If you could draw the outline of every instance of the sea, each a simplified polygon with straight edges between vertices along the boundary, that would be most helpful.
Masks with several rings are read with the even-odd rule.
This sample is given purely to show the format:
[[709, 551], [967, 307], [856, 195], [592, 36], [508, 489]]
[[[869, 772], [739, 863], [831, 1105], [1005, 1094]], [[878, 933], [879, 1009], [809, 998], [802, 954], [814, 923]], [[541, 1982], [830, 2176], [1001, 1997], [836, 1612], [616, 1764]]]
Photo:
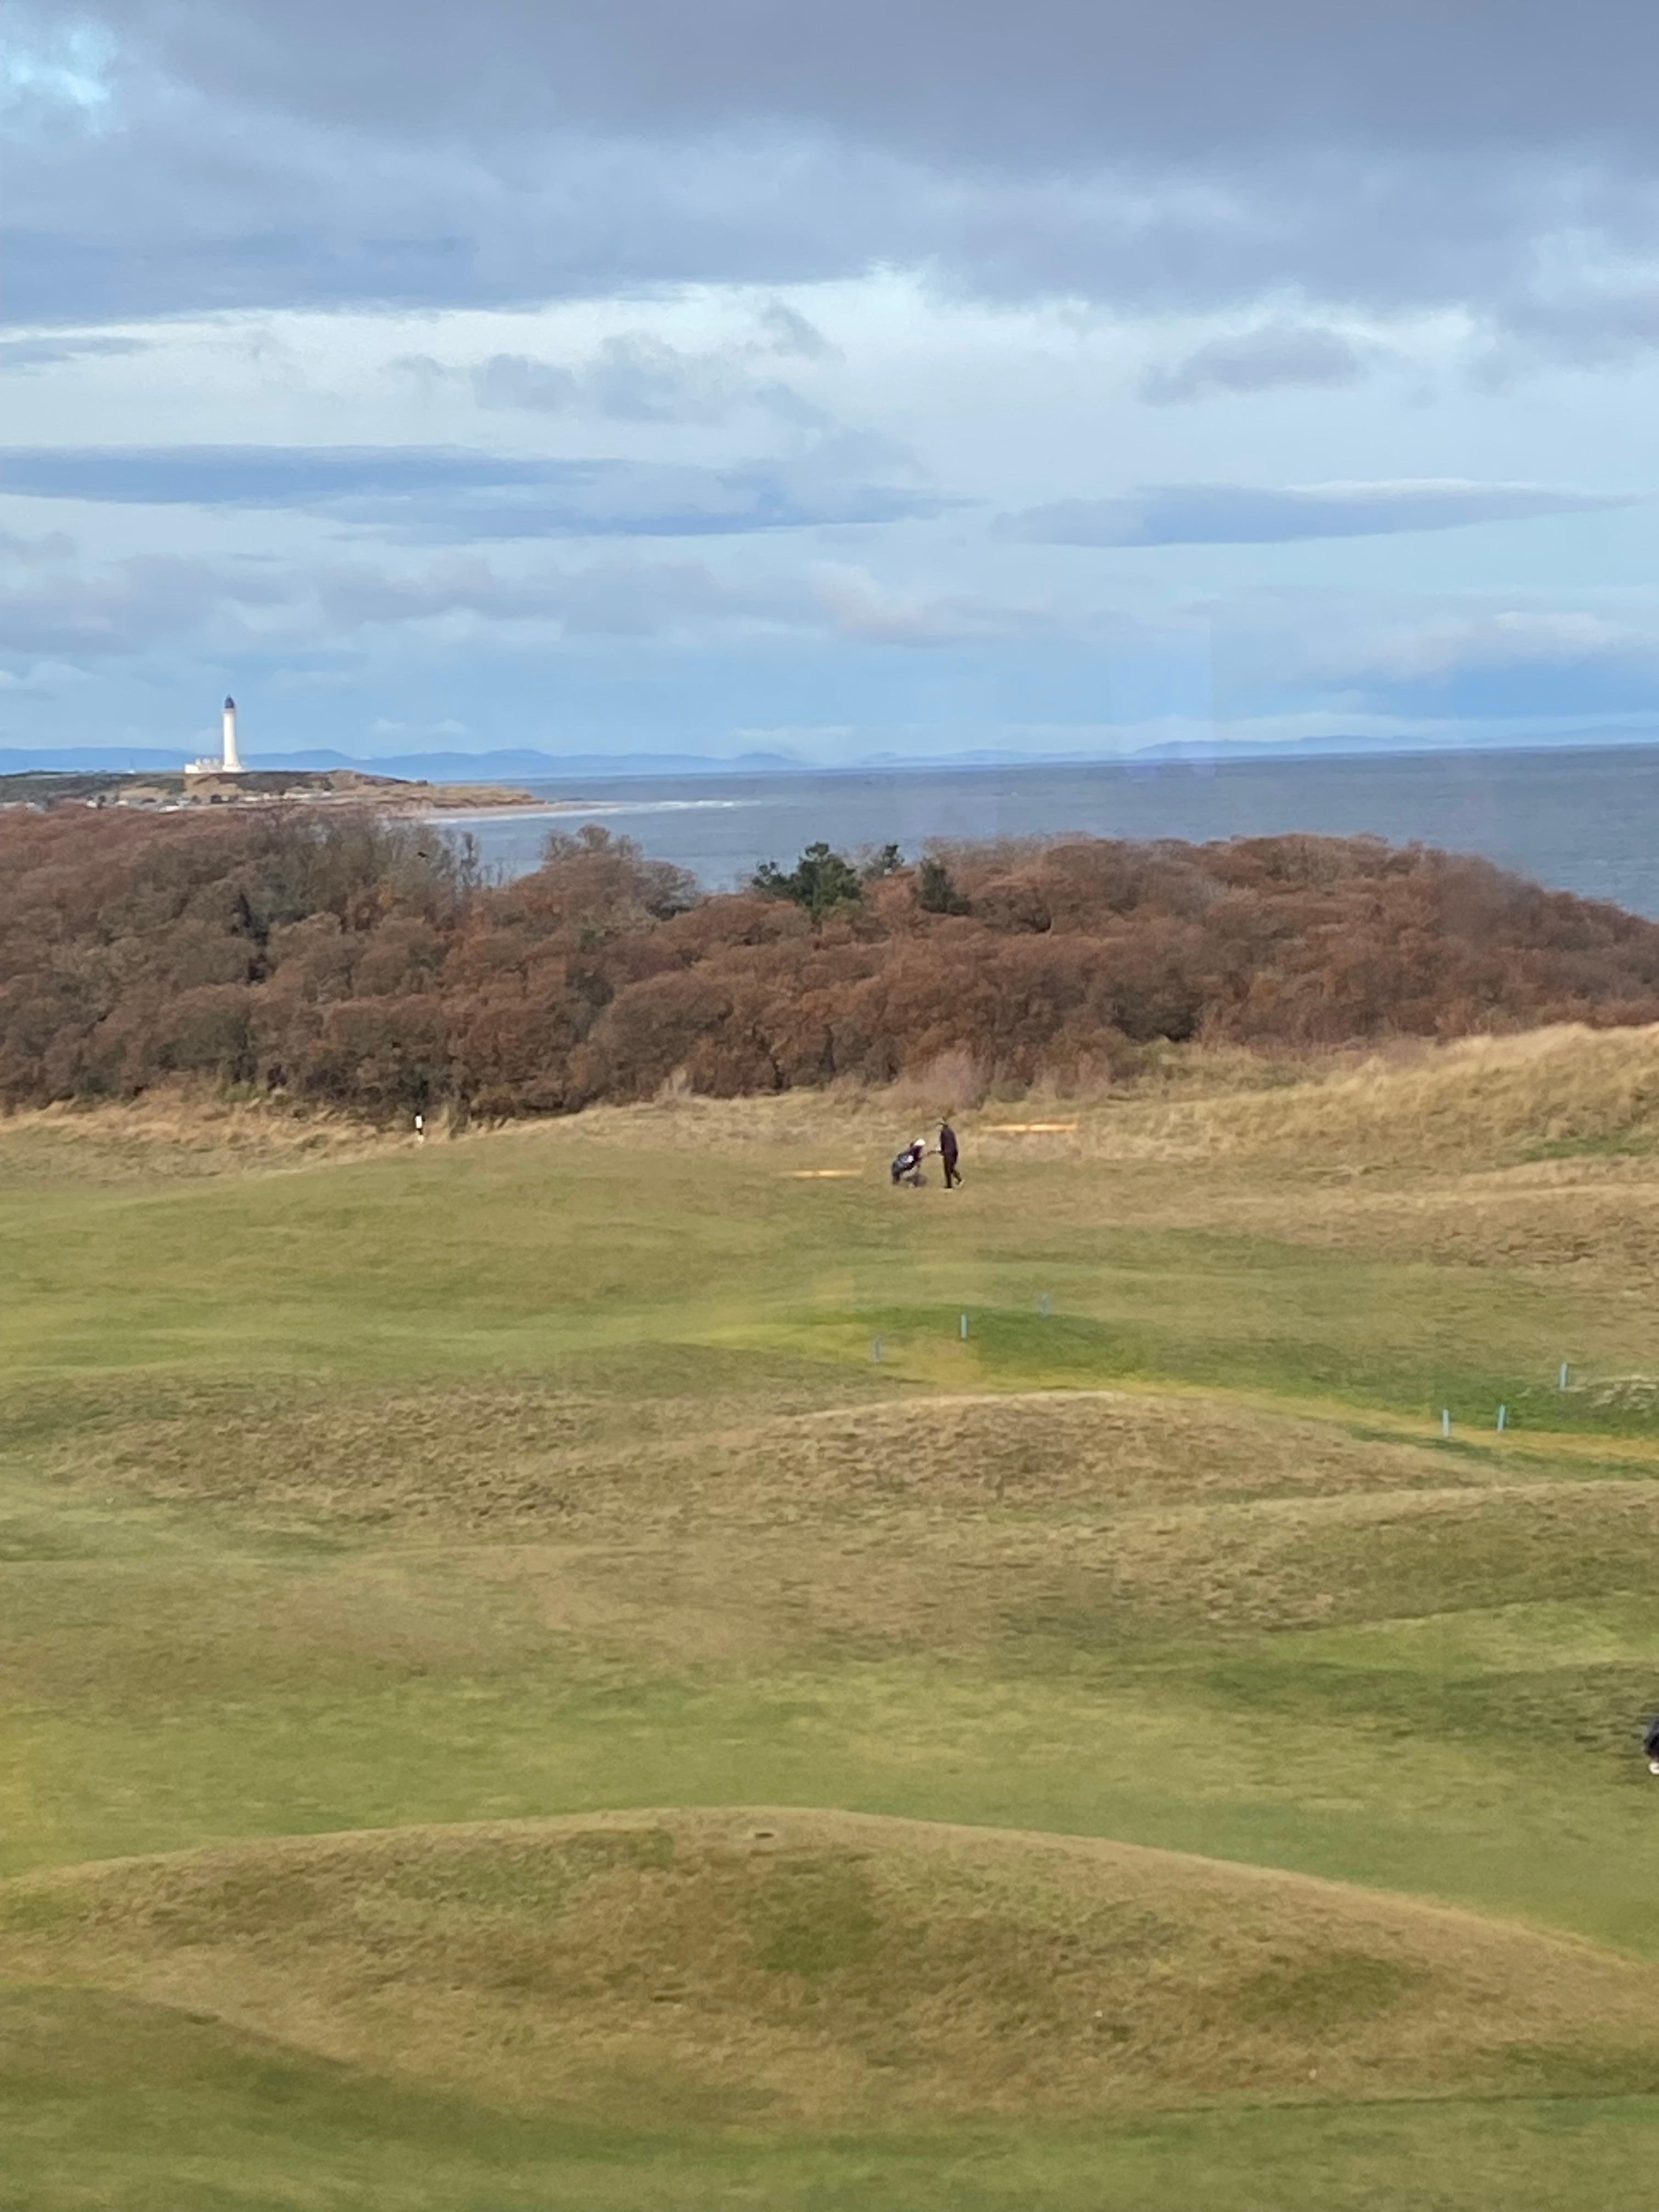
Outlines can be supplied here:
[[1364, 834], [1480, 854], [1534, 880], [1659, 917], [1659, 745], [1522, 751], [1485, 750], [1226, 762], [1161, 762], [717, 775], [527, 785], [537, 799], [562, 802], [556, 816], [538, 809], [443, 818], [476, 838], [483, 863], [503, 878], [536, 866], [549, 833], [595, 822], [691, 872], [707, 890], [733, 888], [768, 859], [787, 866], [817, 839], [853, 855], [895, 842], [911, 858], [933, 841], [1067, 834], [1198, 842], [1288, 832]]

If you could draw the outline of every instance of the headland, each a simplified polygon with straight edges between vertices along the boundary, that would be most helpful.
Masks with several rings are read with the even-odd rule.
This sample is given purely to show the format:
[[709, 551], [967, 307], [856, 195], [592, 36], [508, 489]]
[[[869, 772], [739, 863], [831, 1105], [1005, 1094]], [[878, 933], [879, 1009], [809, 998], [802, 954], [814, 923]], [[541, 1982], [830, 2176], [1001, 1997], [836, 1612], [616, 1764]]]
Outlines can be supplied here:
[[315, 771], [241, 769], [217, 774], [210, 771], [120, 773], [33, 770], [0, 776], [0, 804], [43, 808], [64, 804], [159, 811], [219, 807], [267, 806], [277, 803], [363, 806], [392, 811], [469, 811], [554, 805], [521, 789], [484, 784], [453, 784], [380, 775], [350, 769]]

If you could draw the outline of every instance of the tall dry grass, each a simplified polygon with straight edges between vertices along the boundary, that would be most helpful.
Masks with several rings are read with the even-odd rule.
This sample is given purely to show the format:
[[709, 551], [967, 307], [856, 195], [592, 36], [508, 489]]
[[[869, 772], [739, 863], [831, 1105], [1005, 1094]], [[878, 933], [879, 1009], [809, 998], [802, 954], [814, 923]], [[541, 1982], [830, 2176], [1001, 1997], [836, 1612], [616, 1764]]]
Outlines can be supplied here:
[[[892, 1147], [948, 1113], [975, 1148], [1009, 1155], [1055, 1152], [1127, 1161], [1303, 1160], [1328, 1166], [1443, 1169], [1584, 1153], [1640, 1154], [1659, 1147], [1659, 1026], [1611, 1030], [1565, 1024], [1507, 1036], [1391, 1044], [1371, 1052], [1260, 1053], [1233, 1046], [1167, 1046], [1131, 1081], [1044, 1081], [1023, 1090], [990, 1083], [984, 1064], [965, 1052], [941, 1053], [921, 1071], [881, 1086], [842, 1079], [826, 1088], [731, 1098], [708, 1097], [671, 1080], [647, 1104], [598, 1104], [556, 1121], [474, 1125], [455, 1133], [471, 1143], [538, 1133], [579, 1145], [650, 1141], [708, 1150], [843, 1154], [879, 1166]], [[204, 1173], [340, 1156], [411, 1142], [411, 1130], [262, 1099], [228, 1099], [204, 1086], [153, 1091], [130, 1104], [37, 1109], [0, 1118], [0, 1156], [115, 1163], [126, 1152], [153, 1165], [172, 1155], [181, 1169]], [[435, 1141], [452, 1133], [436, 1115], [429, 1133]], [[1019, 1123], [1064, 1125], [1025, 1133]]]
[[1121, 1113], [1088, 1125], [1097, 1149], [1158, 1158], [1310, 1157], [1332, 1165], [1365, 1164], [1433, 1167], [1576, 1151], [1644, 1152], [1659, 1144], [1659, 1026], [1611, 1030], [1563, 1025], [1502, 1037], [1471, 1037], [1441, 1045], [1400, 1045], [1364, 1055], [1334, 1055], [1278, 1069], [1279, 1081], [1252, 1085], [1249, 1067], [1223, 1062], [1208, 1073], [1200, 1054], [1170, 1096], [1141, 1091]]

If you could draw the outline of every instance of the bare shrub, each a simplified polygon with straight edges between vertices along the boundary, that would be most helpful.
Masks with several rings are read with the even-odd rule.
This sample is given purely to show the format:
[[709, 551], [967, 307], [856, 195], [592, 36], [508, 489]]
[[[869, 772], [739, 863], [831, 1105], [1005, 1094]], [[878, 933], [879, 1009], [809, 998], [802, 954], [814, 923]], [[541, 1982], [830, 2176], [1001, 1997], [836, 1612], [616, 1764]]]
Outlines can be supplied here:
[[1169, 1048], [1194, 1040], [1248, 1061], [1577, 1022], [1589, 1028], [1659, 1022], [1659, 924], [1510, 877], [1486, 861], [1365, 838], [1270, 837], [1204, 846], [1076, 837], [930, 848], [930, 872], [884, 862], [850, 897], [697, 896], [689, 877], [596, 827], [550, 838], [540, 868], [494, 885], [431, 830], [372, 816], [266, 810], [189, 818], [64, 810], [0, 814], [0, 1106], [137, 1096], [155, 1083], [192, 1076], [379, 1115], [452, 1104], [458, 1115], [560, 1112], [599, 1100], [644, 1100], [676, 1084], [709, 1097], [853, 1083], [887, 1087], [927, 1114], [1042, 1085], [1074, 1094], [1138, 1075], [1158, 1081]]

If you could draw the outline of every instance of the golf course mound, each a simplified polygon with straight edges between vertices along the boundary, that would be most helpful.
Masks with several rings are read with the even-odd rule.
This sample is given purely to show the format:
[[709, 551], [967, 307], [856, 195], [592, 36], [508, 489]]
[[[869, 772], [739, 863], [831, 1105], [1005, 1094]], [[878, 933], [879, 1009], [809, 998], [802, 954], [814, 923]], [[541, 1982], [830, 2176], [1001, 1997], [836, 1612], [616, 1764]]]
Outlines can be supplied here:
[[448, 1528], [481, 1535], [545, 1531], [602, 1535], [668, 1522], [738, 1524], [1005, 1511], [1086, 1517], [1095, 1511], [1479, 1486], [1491, 1478], [1484, 1465], [1403, 1443], [1356, 1438], [1333, 1422], [1261, 1411], [1219, 1399], [1100, 1389], [854, 1397], [807, 1410], [757, 1414], [752, 1402], [714, 1392], [617, 1408], [592, 1394], [519, 1379], [362, 1393], [345, 1403], [296, 1389], [201, 1383], [152, 1407], [137, 1389], [126, 1402], [91, 1405], [45, 1462], [63, 1484], [176, 1506], [212, 1505], [263, 1524], [366, 1530], [386, 1537]]
[[290, 1839], [52, 1871], [0, 1887], [0, 1983], [126, 2004], [141, 2041], [147, 2011], [415, 2085], [463, 2090], [505, 2107], [617, 2118], [647, 2111], [690, 2122], [880, 2124], [908, 2116], [1072, 2115], [1224, 2104], [1637, 2089], [1659, 2080], [1659, 1969], [1566, 1938], [1310, 1878], [1119, 1844], [831, 1813], [757, 1809], [638, 1813]]
[[908, 1504], [951, 1510], [1001, 1505], [1018, 1510], [1141, 1507], [1426, 1488], [1482, 1480], [1481, 1468], [1460, 1467], [1431, 1450], [1355, 1438], [1333, 1423], [1261, 1412], [1224, 1400], [1105, 1389], [939, 1395], [833, 1408], [756, 1424], [727, 1442], [720, 1472], [728, 1491], [776, 1503]]

